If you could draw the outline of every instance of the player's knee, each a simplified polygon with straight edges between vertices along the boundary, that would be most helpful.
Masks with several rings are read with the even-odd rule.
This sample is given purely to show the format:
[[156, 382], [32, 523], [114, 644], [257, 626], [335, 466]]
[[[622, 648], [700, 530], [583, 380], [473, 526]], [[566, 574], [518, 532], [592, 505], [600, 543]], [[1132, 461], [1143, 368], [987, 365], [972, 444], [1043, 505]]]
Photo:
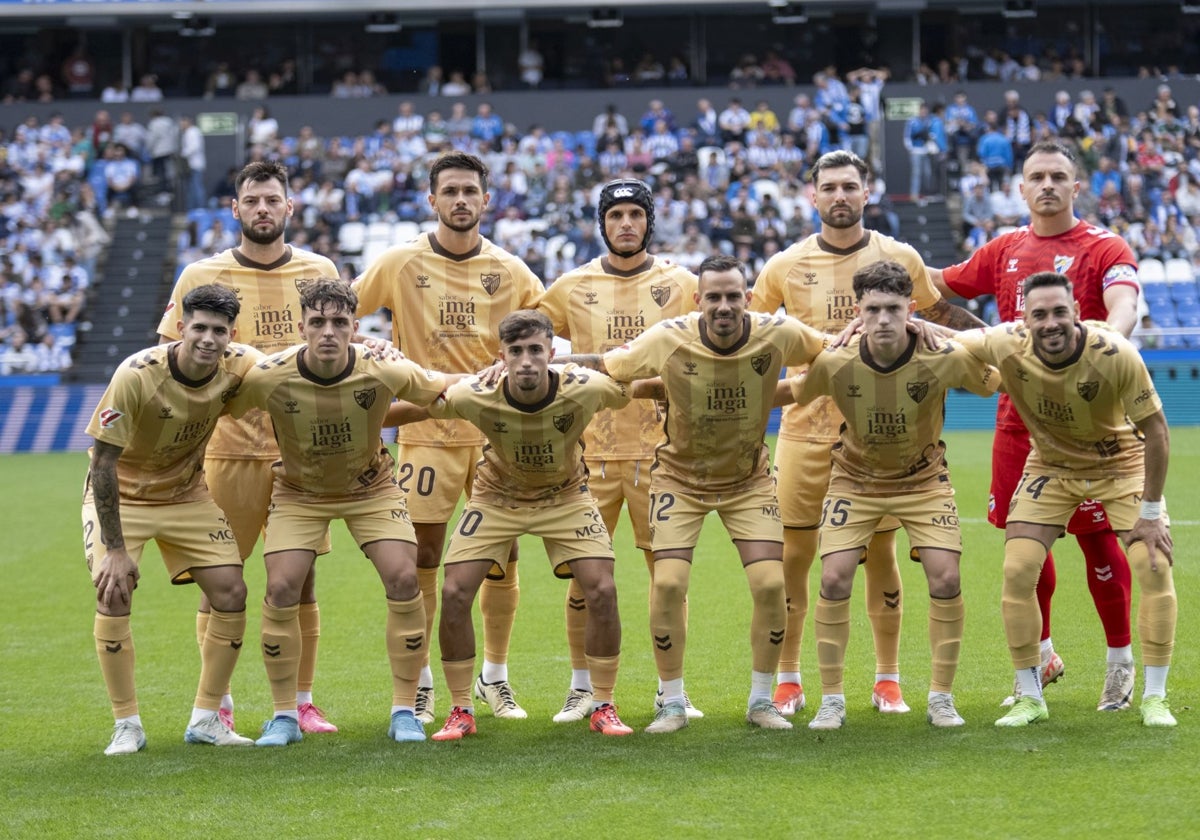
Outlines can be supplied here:
[[617, 593], [614, 579], [610, 576], [605, 576], [591, 583], [584, 591], [588, 610], [594, 612], [610, 612], [615, 610], [617, 602]]
[[219, 581], [216, 586], [209, 588], [209, 600], [213, 608], [221, 612], [240, 612], [245, 609], [247, 594], [247, 588], [240, 574]]
[[1031, 538], [1016, 537], [1008, 540], [1005, 545], [1005, 556], [1003, 568], [1005, 590], [1017, 593], [1027, 592], [1031, 593], [1035, 591], [1047, 553], [1045, 546], [1040, 542]]

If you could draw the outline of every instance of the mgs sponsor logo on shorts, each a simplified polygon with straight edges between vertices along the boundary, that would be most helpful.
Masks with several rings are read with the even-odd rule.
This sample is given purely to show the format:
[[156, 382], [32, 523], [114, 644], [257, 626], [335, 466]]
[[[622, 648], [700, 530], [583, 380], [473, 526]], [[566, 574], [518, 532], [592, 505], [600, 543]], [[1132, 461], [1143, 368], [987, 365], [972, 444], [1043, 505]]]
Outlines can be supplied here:
[[594, 510], [589, 510], [586, 515], [591, 519], [590, 523], [582, 527], [575, 529], [575, 536], [577, 539], [600, 538], [607, 538], [609, 535], [601, 517], [598, 511]]
[[765, 505], [761, 507], [761, 512], [763, 516], [774, 521], [779, 521], [781, 518], [780, 509], [778, 505]]
[[227, 522], [225, 527], [209, 532], [208, 536], [211, 543], [217, 543], [226, 544], [235, 542], [235, 538], [232, 531]]

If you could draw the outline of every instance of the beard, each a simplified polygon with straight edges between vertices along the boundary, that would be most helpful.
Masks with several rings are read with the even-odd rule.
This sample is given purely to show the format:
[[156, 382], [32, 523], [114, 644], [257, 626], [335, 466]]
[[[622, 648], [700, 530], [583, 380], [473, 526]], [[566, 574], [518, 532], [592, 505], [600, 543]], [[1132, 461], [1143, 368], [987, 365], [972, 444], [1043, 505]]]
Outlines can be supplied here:
[[857, 209], [852, 206], [845, 207], [846, 215], [840, 216], [834, 216], [832, 207], [828, 212], [819, 212], [819, 217], [824, 225], [837, 229], [844, 229], [853, 227], [860, 223], [863, 215], [862, 209]]
[[256, 229], [253, 221], [249, 223], [243, 219], [241, 223], [242, 236], [250, 241], [260, 245], [269, 245], [281, 238], [284, 233], [286, 225], [286, 219], [278, 224], [273, 224], [267, 229]]
[[480, 215], [472, 215], [469, 222], [457, 222], [452, 214], [443, 214], [439, 212], [438, 217], [440, 223], [449, 229], [458, 232], [467, 232], [476, 228], [480, 222]]

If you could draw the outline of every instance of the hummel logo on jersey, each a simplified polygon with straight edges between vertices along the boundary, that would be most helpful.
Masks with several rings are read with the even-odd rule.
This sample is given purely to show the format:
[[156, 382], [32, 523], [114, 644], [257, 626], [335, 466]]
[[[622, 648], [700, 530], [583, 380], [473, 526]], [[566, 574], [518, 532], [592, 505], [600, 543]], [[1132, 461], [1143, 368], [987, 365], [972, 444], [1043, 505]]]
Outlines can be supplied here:
[[418, 275], [416, 285], [417, 288], [431, 288], [428, 275]]
[[862, 396], [861, 391], [861, 386], [855, 384], [851, 384], [847, 390], [847, 396], [854, 398], [858, 398]]
[[107, 408], [100, 412], [99, 419], [101, 428], [109, 428], [125, 414], [113, 408]]
[[493, 432], [503, 434], [508, 432], [508, 423], [501, 421], [495, 421], [493, 424]]
[[494, 295], [501, 283], [501, 275], [498, 273], [481, 273], [480, 278], [481, 284], [486, 292], [490, 295]]
[[817, 274], [814, 272], [803, 272], [804, 279], [804, 284], [809, 286], [817, 284]]
[[1077, 384], [1077, 390], [1080, 396], [1086, 401], [1091, 402], [1097, 396], [1099, 389], [1099, 381], [1086, 381]]
[[1015, 258], [1008, 260], [1008, 266], [1006, 270], [1009, 273], [1014, 273], [1019, 271], [1019, 260]]
[[927, 396], [929, 389], [929, 384], [926, 382], [910, 382], [906, 384], [906, 390], [908, 394], [915, 402], [919, 403]]
[[297, 401], [293, 400], [286, 400], [285, 403], [285, 413], [293, 414], [297, 414], [299, 413]]
[[243, 300], [241, 289], [238, 287], [233, 287], [232, 290], [236, 297], [239, 301]]
[[696, 369], [698, 365], [694, 362], [689, 361], [684, 364], [685, 369], [684, 371], [684, 375], [693, 376], [698, 375]]
[[355, 402], [364, 410], [369, 410], [374, 403], [376, 398], [376, 389], [365, 389], [356, 391], [353, 394]]
[[751, 358], [751, 366], [755, 373], [761, 376], [769, 369], [771, 358], [769, 353], [762, 353]]
[[587, 291], [585, 294], [585, 305], [594, 305], [598, 303], [598, 296], [596, 292], [592, 291]]
[[1065, 274], [1073, 264], [1075, 260], [1074, 256], [1060, 255], [1055, 255], [1053, 262], [1053, 269], [1056, 273]]
[[654, 301], [660, 308], [666, 305], [670, 299], [672, 294], [672, 290], [670, 286], [660, 285], [650, 285], [651, 296]]
[[173, 414], [172, 410], [170, 406], [161, 406], [159, 413], [159, 419], [173, 419]]

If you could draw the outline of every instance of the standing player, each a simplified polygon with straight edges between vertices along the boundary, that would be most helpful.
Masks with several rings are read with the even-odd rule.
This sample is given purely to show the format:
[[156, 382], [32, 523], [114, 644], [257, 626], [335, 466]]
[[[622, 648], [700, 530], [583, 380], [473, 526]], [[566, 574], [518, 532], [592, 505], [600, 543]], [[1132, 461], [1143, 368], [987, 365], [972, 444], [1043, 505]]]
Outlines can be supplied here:
[[[239, 340], [269, 355], [299, 343], [300, 291], [308, 281], [338, 274], [335, 266], [324, 257], [288, 246], [284, 239], [287, 222], [293, 213], [286, 169], [276, 161], [251, 162], [236, 175], [233, 211], [241, 226], [241, 243], [236, 247], [187, 266], [177, 282], [158, 330], [163, 342], [179, 339], [176, 311], [186, 293], [200, 284], [214, 283], [234, 290], [242, 304], [242, 314], [235, 326]], [[217, 505], [227, 513], [243, 560], [250, 555], [265, 525], [273, 478], [270, 465], [280, 457], [269, 418], [255, 410], [239, 420], [228, 416], [219, 422], [205, 458], [206, 479]], [[312, 733], [338, 731], [311, 700], [320, 631], [320, 616], [315, 594], [315, 569], [305, 581], [300, 602], [302, 647], [297, 700], [302, 731]], [[203, 599], [197, 617], [197, 639], [203, 647], [210, 613]], [[233, 721], [233, 700], [227, 691], [222, 699], [222, 715], [231, 729]], [[329, 552], [328, 540], [318, 553]]]
[[379, 572], [387, 598], [386, 644], [392, 672], [393, 695], [389, 736], [397, 741], [422, 741], [425, 733], [414, 715], [417, 680], [427, 644], [424, 610], [417, 583], [415, 536], [392, 472], [395, 463], [379, 436], [392, 398], [396, 395], [423, 406], [444, 391], [446, 377], [405, 360], [385, 362], [364, 356], [363, 346], [350, 344], [359, 324], [354, 317], [358, 301], [350, 287], [338, 279], [321, 279], [308, 284], [301, 295], [301, 334], [304, 344], [270, 356], [249, 373], [230, 410], [239, 415], [250, 408], [264, 409], [272, 420], [280, 450], [264, 544], [267, 590], [262, 609], [262, 649], [275, 711], [257, 742], [260, 746], [282, 746], [302, 740], [295, 690], [302, 642], [299, 614], [300, 592], [332, 520], [344, 519], [354, 539]]
[[[815, 189], [814, 200], [823, 229], [788, 248], [767, 262], [756, 284], [752, 310], [774, 313], [781, 305], [788, 314], [823, 332], [838, 333], [853, 319], [855, 300], [851, 282], [854, 271], [884, 258], [900, 263], [915, 282], [913, 297], [921, 318], [960, 329], [983, 325], [963, 310], [948, 304], [928, 282], [920, 256], [912, 247], [865, 228], [862, 219], [867, 197], [867, 165], [850, 151], [834, 151], [819, 157], [809, 174]], [[787, 583], [788, 620], [774, 700], [782, 712], [789, 716], [806, 705], [800, 671], [801, 641], [809, 603], [809, 573], [817, 551], [818, 525], [830, 475], [829, 447], [837, 440], [842, 417], [831, 399], [821, 398], [806, 406], [785, 407], [775, 457], [784, 530], [784, 570]], [[899, 684], [899, 644], [902, 613], [901, 581], [895, 555], [895, 518], [886, 517], [865, 552], [867, 613], [872, 626], [877, 665], [872, 704], [881, 712], [908, 712]]]
[[[696, 278], [688, 270], [647, 254], [654, 228], [654, 200], [648, 188], [639, 180], [623, 179], [608, 182], [600, 192], [597, 211], [600, 233], [609, 253], [559, 277], [549, 288], [537, 308], [548, 315], [557, 334], [571, 341], [573, 353], [600, 354], [631, 341], [655, 323], [680, 316], [695, 307]], [[623, 503], [627, 505], [637, 547], [643, 551], [652, 576], [654, 565], [650, 544], [649, 505], [650, 468], [655, 448], [662, 437], [662, 415], [656, 403], [636, 399], [620, 410], [601, 410], [582, 434], [589, 489], [595, 498], [609, 533], [614, 533]], [[579, 721], [585, 716], [594, 697], [584, 649], [587, 609], [579, 583], [573, 578], [568, 587], [565, 611], [572, 670], [571, 685], [562, 709], [554, 718], [555, 722]], [[685, 706], [692, 717], [702, 717], [685, 693]], [[661, 686], [655, 701], [661, 705]]]
[[[1075, 218], [1073, 200], [1079, 189], [1075, 158], [1069, 148], [1054, 140], [1033, 145], [1024, 161], [1021, 191], [1030, 211], [1030, 225], [988, 242], [967, 261], [940, 271], [930, 268], [931, 278], [946, 293], [970, 298], [994, 294], [1002, 322], [1020, 320], [1025, 309], [1020, 283], [1032, 273], [1050, 270], [1070, 276], [1083, 319], [1104, 320], [1127, 337], [1137, 322], [1137, 265], [1133, 253], [1121, 237]], [[1110, 711], [1128, 708], [1135, 683], [1130, 628], [1131, 574], [1102, 506], [1086, 499], [1067, 527], [1079, 543], [1089, 568], [1088, 584], [1107, 637], [1107, 674], [1097, 709]], [[1002, 394], [998, 406], [988, 518], [997, 528], [1005, 528], [1009, 501], [1020, 479], [1022, 466], [1030, 451], [1029, 435], [1008, 396]], [[1042, 616], [1042, 684], [1052, 683], [1064, 672], [1064, 664], [1054, 650], [1050, 632], [1051, 599], [1057, 582], [1053, 557], [1048, 555], [1037, 587]], [[1007, 704], [1020, 695], [1015, 689]]]
[[594, 366], [623, 381], [662, 376], [667, 402], [664, 441], [658, 446], [652, 476], [650, 517], [655, 565], [651, 604], [651, 627], [657, 668], [663, 687], [663, 703], [646, 732], [669, 734], [689, 724], [683, 697], [683, 663], [687, 629], [683, 611], [694, 551], [705, 515], [716, 510], [732, 539], [748, 577], [753, 603], [751, 628], [752, 672], [747, 721], [768, 730], [792, 728], [771, 701], [771, 685], [786, 624], [782, 561], [782, 526], [764, 436], [782, 365], [806, 365], [821, 351], [826, 336], [790, 317], [747, 314], [750, 297], [742, 264], [731, 256], [707, 258], [700, 267], [696, 300], [700, 311], [655, 325], [629, 344], [600, 356], [570, 356], [565, 359]]
[[[493, 363], [498, 355], [497, 327], [500, 320], [513, 310], [535, 307], [543, 291], [540, 280], [519, 260], [479, 235], [480, 218], [489, 201], [487, 168], [478, 158], [463, 152], [446, 152], [430, 168], [429, 204], [439, 218], [436, 230], [385, 252], [355, 282], [361, 315], [386, 307], [392, 311], [393, 340], [410, 359], [431, 370], [476, 372]], [[464, 490], [469, 491], [484, 439], [475, 427], [463, 420], [431, 420], [402, 427], [399, 432], [399, 484], [407, 496], [418, 545], [417, 564], [429, 633], [436, 612], [438, 571], [449, 521]], [[500, 718], [526, 718], [513, 696], [507, 673], [508, 647], [519, 594], [515, 549], [504, 579], [485, 583], [481, 597], [486, 657], [474, 690]], [[422, 670], [417, 712], [424, 723], [433, 721], [433, 676], [427, 662]]]
[[503, 574], [512, 542], [525, 533], [542, 537], [555, 575], [577, 582], [586, 603], [585, 666], [594, 680], [586, 713], [592, 730], [616, 737], [633, 733], [619, 718], [612, 702], [620, 655], [621, 630], [613, 572], [614, 558], [611, 540], [595, 500], [588, 491], [588, 471], [582, 459], [581, 434], [598, 410], [623, 408], [631, 400], [626, 386], [602, 375], [572, 366], [551, 366], [553, 327], [545, 314], [524, 310], [509, 314], [498, 327], [506, 374], [489, 386], [474, 378], [457, 384], [428, 411], [435, 416], [461, 418], [474, 424], [489, 437], [468, 502], [447, 551], [439, 634], [445, 677], [452, 696], [452, 713], [434, 740], [457, 740], [476, 731], [470, 689], [475, 660], [475, 639], [471, 613], [476, 593], [487, 575]]
[[206, 490], [202, 465], [205, 445], [247, 371], [261, 358], [253, 349], [231, 343], [240, 303], [230, 290], [212, 285], [195, 288], [182, 300], [182, 319], [173, 327], [183, 340], [134, 354], [118, 368], [86, 431], [95, 439], [83, 502], [84, 549], [98, 597], [94, 629], [97, 652], [116, 721], [106, 755], [129, 754], [143, 749], [147, 741], [138, 712], [134, 675], [134, 649], [130, 625], [133, 591], [140, 576], [139, 563], [145, 542], [155, 539], [174, 584], [198, 583], [213, 607], [202, 647], [200, 682], [185, 741], [223, 746], [252, 744], [219, 719], [219, 702], [236, 665], [246, 622], [242, 559], [226, 518]]
[[1140, 354], [1124, 337], [1099, 322], [1080, 323], [1078, 294], [1065, 274], [1039, 271], [1023, 282], [1023, 325], [1005, 325], [960, 337], [969, 350], [999, 369], [1012, 402], [1033, 439], [1033, 446], [1011, 500], [1007, 516], [1002, 604], [1005, 630], [1019, 688], [1017, 701], [996, 726], [1023, 727], [1049, 717], [1042, 693], [1039, 641], [1041, 624], [1035, 589], [1048, 550], [1081, 503], [1090, 498], [1104, 503], [1111, 526], [1119, 533], [1141, 590], [1138, 613], [1145, 682], [1140, 711], [1144, 726], [1175, 726], [1166, 696], [1166, 683], [1174, 642], [1177, 608], [1171, 565], [1172, 544], [1163, 496], [1169, 457], [1169, 433], [1161, 402]]
[[907, 328], [914, 308], [912, 279], [897, 262], [881, 261], [858, 270], [853, 276], [856, 311], [863, 323], [861, 339], [815, 358], [805, 376], [792, 380], [796, 402], [806, 404], [822, 395], [830, 396], [845, 419], [838, 442], [832, 447], [832, 471], [820, 526], [821, 588], [815, 611], [816, 643], [822, 678], [822, 703], [809, 729], [839, 729], [845, 721], [844, 660], [850, 632], [850, 595], [861, 555], [885, 515], [895, 516], [908, 532], [909, 541], [925, 571], [930, 588], [929, 631], [932, 661], [927, 720], [936, 727], [963, 726], [951, 694], [963, 633], [964, 611], [959, 572], [962, 543], [942, 435], [947, 389], [965, 388], [985, 397], [994, 394], [1000, 381], [997, 372], [950, 342], [935, 350], [926, 349]]

